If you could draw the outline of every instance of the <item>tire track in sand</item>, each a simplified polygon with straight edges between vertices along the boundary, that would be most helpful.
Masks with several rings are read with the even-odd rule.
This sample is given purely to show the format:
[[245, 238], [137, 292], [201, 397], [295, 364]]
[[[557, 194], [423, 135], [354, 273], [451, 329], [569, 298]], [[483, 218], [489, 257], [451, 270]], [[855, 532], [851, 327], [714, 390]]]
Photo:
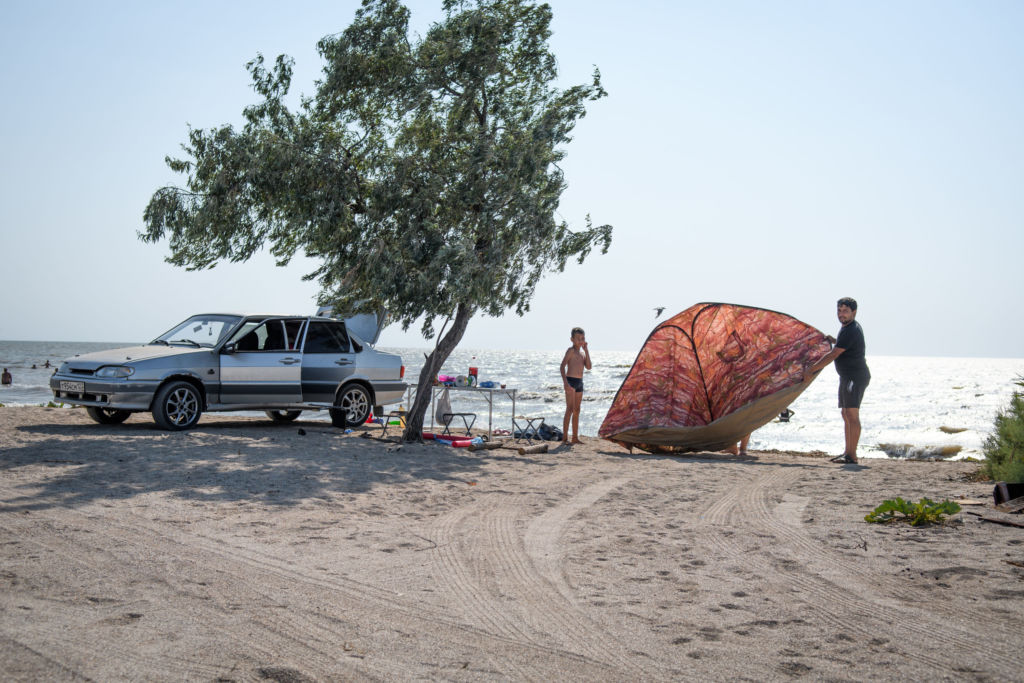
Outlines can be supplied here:
[[[61, 510], [61, 524], [72, 522], [85, 538], [104, 539], [115, 530], [118, 554], [129, 548], [140, 555], [164, 555], [182, 563], [206, 568], [219, 577], [217, 601], [188, 607], [200, 622], [233, 616], [235, 609], [251, 609], [256, 597], [264, 609], [246, 613], [246, 617], [274, 639], [259, 636], [245, 640], [239, 648], [272, 663], [284, 659], [304, 663], [308, 668], [338, 675], [345, 667], [339, 664], [339, 644], [346, 644], [352, 636], [344, 621], [361, 623], [386, 621], [422, 633], [430, 633], [436, 642], [447, 642], [457, 649], [475, 651], [480, 658], [487, 659], [499, 670], [518, 673], [523, 678], [545, 678], [552, 666], [600, 675], [608, 673], [608, 666], [550, 644], [481, 629], [453, 617], [451, 611], [371, 584], [342, 577], [304, 574], [272, 555], [185, 530], [129, 512], [120, 521], [68, 509]], [[117, 562], [96, 563], [98, 547], [79, 547], [69, 539], [47, 537], [49, 542], [33, 539], [37, 544], [96, 573], [127, 572], [121, 580], [129, 581], [133, 567], [119, 567]], [[188, 670], [222, 674], [223, 668], [206, 668], [191, 658], [183, 668], [181, 658], [169, 657], [161, 671]], [[345, 600], [337, 618], [322, 611], [320, 607], [324, 591]], [[11, 534], [26, 539], [33, 537], [32, 526], [41, 522], [39, 516], [8, 528]], [[367, 668], [354, 661], [348, 664], [348, 676], [372, 677]], [[83, 639], [82, 646], [88, 651], [95, 651], [96, 640]], [[133, 653], [113, 649], [126, 661], [131, 661]], [[246, 586], [240, 595], [232, 589], [235, 584]]]
[[[886, 631], [894, 633], [894, 641], [929, 642], [957, 642], [959, 659], [968, 651], [981, 660], [996, 660], [1009, 671], [1020, 665], [1019, 660], [976, 639], [970, 631], [950, 625], [949, 621], [931, 613], [899, 605], [892, 595], [913, 596], [890, 578], [869, 573], [817, 542], [791, 523], [794, 518], [792, 510], [769, 503], [768, 496], [775, 491], [781, 495], [800, 476], [799, 472], [781, 468], [775, 469], [734, 487], [708, 507], [700, 517], [702, 537], [710, 544], [731, 557], [742, 557], [746, 563], [758, 562], [766, 579], [787, 584], [804, 593], [808, 606], [824, 614], [844, 631], [870, 637]], [[721, 528], [735, 526], [759, 528], [779, 542], [772, 548], [776, 554], [783, 554], [792, 548], [794, 556], [801, 558], [801, 566], [791, 571], [780, 571], [762, 555], [746, 553]], [[950, 660], [920, 652], [904, 652], [905, 656], [917, 660], [939, 672], [949, 673]]]
[[182, 543], [242, 565], [246, 574], [255, 569], [262, 573], [259, 580], [274, 588], [268, 595], [270, 600], [280, 600], [282, 595], [300, 589], [309, 596], [307, 609], [278, 610], [269, 621], [260, 621], [272, 632], [279, 632], [297, 644], [312, 648], [312, 643], [321, 643], [332, 648], [321, 653], [335, 657], [338, 643], [347, 641], [349, 635], [337, 619], [326, 619], [314, 602], [324, 589], [343, 596], [346, 604], [341, 616], [350, 621], [364, 622], [381, 620], [381, 613], [393, 623], [459, 646], [472, 648], [479, 656], [487, 658], [499, 670], [519, 673], [521, 678], [540, 679], [547, 677], [553, 658], [581, 670], [600, 671], [602, 667], [576, 653], [564, 650], [549, 644], [481, 629], [452, 617], [450, 609], [429, 605], [415, 597], [406, 597], [392, 590], [345, 577], [314, 577], [295, 570], [288, 563], [266, 553], [229, 545], [194, 534], [187, 534], [175, 527], [161, 529], [159, 524], [137, 516], [137, 521], [153, 533], [162, 533], [169, 538], [183, 537]]
[[[621, 644], [581, 610], [562, 572], [558, 543], [569, 520], [592, 505], [604, 495], [628, 482], [629, 477], [599, 480], [563, 502], [537, 515], [538, 497], [522, 493], [498, 492], [487, 493], [469, 505], [445, 516], [435, 529], [437, 547], [433, 552], [438, 570], [435, 577], [438, 587], [463, 604], [468, 617], [504, 633], [516, 633], [535, 642], [554, 643], [591, 661], [603, 663], [608, 669], [606, 675], [641, 675], [645, 671], [622, 653]], [[539, 489], [558, 490], [558, 480], [567, 476], [559, 472], [554, 480], [538, 484]]]
[[[208, 625], [236, 621], [241, 607], [259, 604], [258, 610], [274, 611], [277, 624], [285, 610], [279, 609], [282, 593], [287, 589], [270, 581], [247, 585], [242, 595], [231, 590], [232, 580], [216, 576], [225, 573], [221, 567], [208, 572], [209, 582], [201, 594], [195, 590], [200, 586], [164, 573], [154, 573], [155, 562], [125, 562], [125, 556], [162, 557], [164, 566], [170, 562], [200, 567], [206, 553], [191, 553], [176, 544], [163, 542], [160, 534], [148, 530], [144, 533], [118, 534], [109, 549], [111, 525], [97, 523], [96, 517], [63, 511], [61, 529], [72, 534], [55, 536], [39, 534], [40, 520], [12, 520], [16, 524], [2, 524], [0, 528], [37, 548], [76, 564], [78, 580], [108, 585], [106, 590], [82, 599], [95, 604], [97, 621], [89, 628], [59, 628], [55, 632], [50, 624], [27, 624], [9, 637], [39, 644], [48, 643], [55, 657], [65, 658], [70, 650], [87, 662], [100, 650], [107, 661], [116, 662], [119, 670], [132, 671], [143, 677], [158, 677], [170, 672], [180, 672], [188, 678], [212, 679], [225, 673], [225, 665], [219, 662], [207, 662], [191, 654], [177, 654], [174, 649], [140, 652], [131, 644], [119, 637], [121, 630], [98, 627], [113, 616], [129, 610], [138, 614], [140, 624], [147, 624], [155, 612], [166, 611], [158, 595], [143, 601], [121, 599], [120, 590], [142, 584], [160, 584], [165, 591], [190, 597], [186, 607], [191, 622]], [[360, 674], [358, 665], [339, 666], [336, 655], [301, 639], [266, 638], [267, 632], [279, 636], [273, 624], [257, 611], [249, 615], [248, 622], [264, 627], [243, 638], [233, 637], [228, 630], [220, 636], [258, 662], [273, 663], [285, 661], [302, 662], [315, 670], [347, 669], [350, 675]], [[122, 532], [132, 529], [118, 524]], [[28, 522], [30, 528], [19, 528]]]
[[[909, 621], [950, 642], [967, 642], [968, 646], [957, 649], [974, 652], [981, 660], [996, 661], [1009, 670], [1020, 668], [1020, 659], [992, 646], [989, 641], [973, 638], [970, 630], [951, 626], [951, 620], [963, 621], [963, 612], [949, 608], [940, 601], [934, 601], [926, 612], [912, 604], [920, 598], [920, 589], [892, 575], [872, 572], [810, 536], [800, 522], [799, 513], [809, 499], [783, 494], [781, 503], [760, 520], [764, 528], [808, 560], [805, 564], [818, 576], [835, 586], [844, 586], [845, 590], [875, 604], [903, 614], [901, 621]], [[1015, 625], [1007, 623], [1006, 627], [1008, 635], [1017, 633]], [[914, 616], [907, 620], [908, 613]]]

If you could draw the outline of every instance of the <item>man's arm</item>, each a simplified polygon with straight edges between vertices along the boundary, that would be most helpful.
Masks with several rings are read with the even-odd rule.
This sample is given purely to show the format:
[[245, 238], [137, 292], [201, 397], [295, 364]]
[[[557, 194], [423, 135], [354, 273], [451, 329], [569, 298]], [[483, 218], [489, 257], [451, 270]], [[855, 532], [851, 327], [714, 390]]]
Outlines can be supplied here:
[[816, 362], [811, 365], [804, 368], [803, 377], [803, 381], [808, 381], [822, 369], [839, 357], [846, 349], [839, 347], [834, 347], [832, 350]]

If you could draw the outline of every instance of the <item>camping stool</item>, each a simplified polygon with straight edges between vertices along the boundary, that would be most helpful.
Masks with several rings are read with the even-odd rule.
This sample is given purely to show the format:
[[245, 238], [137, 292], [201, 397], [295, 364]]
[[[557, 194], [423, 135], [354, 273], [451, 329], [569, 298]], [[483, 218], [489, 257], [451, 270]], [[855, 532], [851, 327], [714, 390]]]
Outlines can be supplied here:
[[384, 438], [386, 435], [390, 420], [393, 419], [398, 419], [400, 424], [398, 425], [399, 429], [403, 429], [401, 423], [407, 415], [409, 413], [404, 410], [396, 410], [387, 413], [383, 417], [382, 432], [380, 438]]
[[468, 412], [461, 412], [457, 413], [442, 413], [442, 421], [444, 424], [444, 428], [442, 432], [442, 436], [451, 436], [450, 427], [453, 418], [458, 417], [462, 419], [467, 436], [470, 436], [472, 427], [477, 417], [476, 413]]
[[[543, 440], [539, 433], [539, 429], [543, 426], [545, 418], [537, 416], [531, 417], [521, 415], [513, 417], [513, 434], [515, 442], [520, 442], [525, 439], [529, 443], [534, 439]], [[525, 428], [520, 428], [519, 421], [521, 421], [525, 424]]]

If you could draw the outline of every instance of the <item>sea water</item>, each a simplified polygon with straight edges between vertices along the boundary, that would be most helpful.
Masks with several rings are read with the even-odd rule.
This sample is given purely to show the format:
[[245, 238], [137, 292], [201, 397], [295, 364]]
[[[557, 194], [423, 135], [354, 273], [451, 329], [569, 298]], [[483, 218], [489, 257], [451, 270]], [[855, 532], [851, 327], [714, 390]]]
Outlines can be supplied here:
[[[981, 446], [991, 431], [997, 411], [1006, 407], [1016, 386], [1014, 381], [1024, 374], [1024, 359], [998, 359], [868, 356], [872, 377], [860, 410], [862, 425], [861, 456], [887, 457], [886, 451], [925, 454], [961, 449], [955, 457], [982, 457]], [[443, 366], [442, 374], [467, 375], [470, 366], [479, 368], [479, 381], [496, 381], [516, 390], [515, 415], [543, 416], [547, 422], [561, 428], [566, 404], [558, 367], [565, 351], [525, 351], [457, 349]], [[752, 433], [751, 450], [822, 451], [841, 454], [843, 447], [843, 424], [837, 405], [837, 375], [828, 367], [790, 407], [794, 414], [787, 423], [775, 420]], [[0, 403], [11, 405], [39, 405], [53, 400], [48, 381], [55, 368], [44, 368], [46, 360], [53, 365], [72, 355], [133, 344], [0, 341], [0, 365], [12, 371], [13, 385], [0, 387]], [[586, 436], [595, 436], [638, 352], [591, 350], [594, 367], [584, 375], [585, 386], [579, 431]], [[479, 394], [451, 392], [453, 411], [478, 413], [477, 426], [486, 426], [489, 406]], [[401, 355], [406, 366], [406, 381], [415, 386], [427, 350], [419, 348], [380, 348]], [[493, 405], [493, 427], [510, 429], [513, 414], [511, 400], [496, 394]], [[309, 418], [327, 420], [325, 413], [312, 413]]]

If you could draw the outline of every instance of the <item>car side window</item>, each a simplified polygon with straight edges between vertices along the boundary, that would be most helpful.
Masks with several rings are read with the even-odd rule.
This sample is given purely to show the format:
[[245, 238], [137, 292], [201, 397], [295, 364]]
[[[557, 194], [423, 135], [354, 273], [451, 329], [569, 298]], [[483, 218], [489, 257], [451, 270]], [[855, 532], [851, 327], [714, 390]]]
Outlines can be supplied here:
[[280, 320], [270, 320], [247, 330], [243, 329], [236, 333], [234, 341], [237, 351], [282, 351], [287, 349], [287, 343], [284, 322]]
[[318, 321], [311, 321], [307, 332], [304, 353], [348, 353], [350, 349], [349, 339], [343, 323]]

